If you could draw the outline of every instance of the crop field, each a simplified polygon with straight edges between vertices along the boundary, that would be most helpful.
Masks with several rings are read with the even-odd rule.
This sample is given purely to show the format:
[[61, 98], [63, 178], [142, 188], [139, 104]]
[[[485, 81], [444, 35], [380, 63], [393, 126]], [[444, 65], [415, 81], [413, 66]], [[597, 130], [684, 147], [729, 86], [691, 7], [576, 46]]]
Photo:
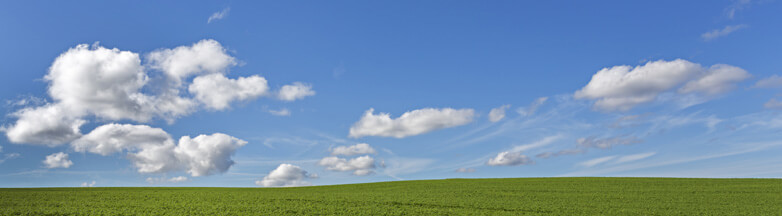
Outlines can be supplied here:
[[0, 189], [0, 215], [59, 215], [82, 214], [130, 215], [289, 215], [316, 214], [363, 215], [570, 215], [580, 214], [632, 215], [782, 215], [782, 179], [688, 179], [666, 178], [517, 178], [513, 179], [454, 179], [388, 182], [344, 185], [289, 188], [191, 188], [169, 187], [113, 188], [28, 188]]

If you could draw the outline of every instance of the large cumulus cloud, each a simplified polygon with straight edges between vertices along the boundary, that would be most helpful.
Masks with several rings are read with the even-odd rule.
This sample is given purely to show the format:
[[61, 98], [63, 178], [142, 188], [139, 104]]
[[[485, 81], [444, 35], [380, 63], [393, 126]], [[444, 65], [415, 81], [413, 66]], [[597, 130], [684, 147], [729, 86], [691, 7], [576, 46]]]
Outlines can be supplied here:
[[[48, 93], [53, 102], [37, 107], [27, 107], [15, 112], [11, 116], [17, 118], [15, 123], [2, 127], [10, 141], [14, 143], [39, 144], [53, 146], [69, 142], [78, 138], [82, 135], [79, 129], [91, 117], [106, 121], [128, 120], [143, 123], [156, 119], [162, 119], [172, 123], [176, 119], [194, 112], [201, 104], [208, 109], [219, 110], [228, 108], [233, 101], [254, 99], [268, 92], [268, 85], [266, 79], [257, 75], [247, 77], [229, 78], [225, 76], [229, 68], [236, 65], [236, 61], [218, 41], [205, 39], [188, 46], [182, 46], [171, 49], [160, 49], [146, 55], [145, 64], [138, 53], [107, 48], [97, 45], [80, 44], [66, 51], [55, 59], [44, 78], [49, 84]], [[182, 94], [186, 87], [191, 95]], [[152, 76], [156, 72], [162, 73], [164, 76]]]
[[[267, 94], [269, 90], [267, 80], [259, 75], [231, 78], [227, 76], [231, 67], [236, 66], [238, 61], [216, 40], [206, 39], [190, 45], [167, 49], [159, 49], [144, 55], [135, 52], [103, 47], [97, 44], [81, 44], [67, 50], [54, 60], [43, 80], [49, 84], [47, 92], [51, 102], [24, 107], [10, 114], [14, 122], [0, 127], [11, 143], [55, 146], [70, 143], [75, 151], [99, 154], [104, 156], [125, 153], [140, 173], [186, 172], [193, 176], [202, 176], [225, 172], [233, 163], [231, 156], [247, 142], [225, 134], [217, 133], [193, 137], [185, 136], [176, 141], [164, 130], [144, 125], [110, 123], [117, 121], [141, 123], [149, 123], [159, 119], [172, 124], [179, 118], [190, 114], [202, 108], [213, 110], [223, 110], [229, 108], [234, 101], [251, 100]], [[82, 134], [81, 127], [91, 121], [107, 122], [86, 134]], [[305, 93], [310, 95], [314, 93], [307, 85]], [[299, 94], [293, 98], [304, 97]]]

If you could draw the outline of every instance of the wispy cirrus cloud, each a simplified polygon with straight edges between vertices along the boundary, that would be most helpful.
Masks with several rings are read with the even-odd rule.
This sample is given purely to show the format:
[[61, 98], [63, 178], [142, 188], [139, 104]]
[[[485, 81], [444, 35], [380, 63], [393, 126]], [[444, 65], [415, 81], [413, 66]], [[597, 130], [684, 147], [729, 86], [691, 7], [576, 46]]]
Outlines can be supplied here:
[[228, 16], [228, 15], [230, 11], [230, 7], [226, 7], [220, 11], [214, 13], [208, 18], [207, 23], [208, 24], [209, 24], [214, 21], [222, 19]]
[[702, 34], [701, 37], [704, 41], [710, 41], [715, 39], [718, 38], [726, 36], [732, 33], [745, 28], [747, 28], [750, 26], [743, 24], [739, 24], [741, 25], [730, 25], [723, 27], [725, 28], [711, 30]]

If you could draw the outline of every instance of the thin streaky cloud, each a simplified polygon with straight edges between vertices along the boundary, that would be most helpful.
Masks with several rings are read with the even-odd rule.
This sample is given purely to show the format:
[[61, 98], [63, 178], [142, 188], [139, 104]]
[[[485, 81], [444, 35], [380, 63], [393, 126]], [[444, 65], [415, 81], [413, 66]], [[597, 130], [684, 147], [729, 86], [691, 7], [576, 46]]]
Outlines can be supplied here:
[[716, 29], [706, 32], [701, 35], [701, 38], [705, 41], [710, 41], [715, 39], [718, 38], [726, 36], [741, 29], [747, 28], [749, 26], [744, 24], [739, 24], [741, 25], [728, 25], [721, 29]]
[[222, 10], [214, 13], [209, 17], [207, 23], [209, 24], [214, 21], [222, 19], [228, 16], [228, 15], [230, 11], [230, 7], [227, 7]]

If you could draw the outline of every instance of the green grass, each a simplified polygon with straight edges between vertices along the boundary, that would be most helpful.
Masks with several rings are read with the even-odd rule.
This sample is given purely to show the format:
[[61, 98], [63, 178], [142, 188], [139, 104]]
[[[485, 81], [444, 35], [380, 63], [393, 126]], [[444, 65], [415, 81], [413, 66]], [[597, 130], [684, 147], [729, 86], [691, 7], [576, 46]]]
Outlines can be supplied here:
[[599, 214], [604, 215], [782, 215], [782, 179], [686, 179], [664, 178], [519, 178], [515, 179], [459, 179], [408, 181], [292, 188], [66, 188], [0, 189], [0, 215], [60, 215], [64, 214], [155, 215], [274, 215], [293, 214], [390, 215], [536, 215], [544, 214], [563, 215]]

